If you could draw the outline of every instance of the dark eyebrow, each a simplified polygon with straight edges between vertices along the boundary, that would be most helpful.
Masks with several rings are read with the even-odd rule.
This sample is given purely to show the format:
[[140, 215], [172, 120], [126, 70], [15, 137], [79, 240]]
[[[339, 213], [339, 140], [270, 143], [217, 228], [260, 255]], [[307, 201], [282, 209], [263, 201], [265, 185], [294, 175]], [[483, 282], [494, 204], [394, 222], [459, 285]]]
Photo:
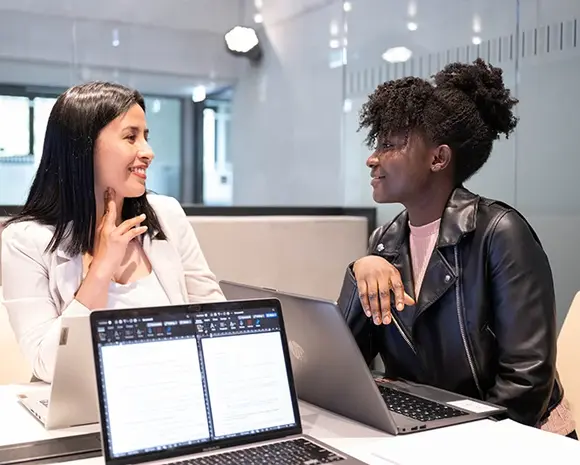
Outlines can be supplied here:
[[[135, 132], [139, 132], [140, 130], [140, 128], [136, 126], [128, 126], [123, 129], [125, 130], [130, 130]], [[147, 127], [144, 131], [145, 138], [146, 136], [147, 138], [149, 134], [149, 130]]]

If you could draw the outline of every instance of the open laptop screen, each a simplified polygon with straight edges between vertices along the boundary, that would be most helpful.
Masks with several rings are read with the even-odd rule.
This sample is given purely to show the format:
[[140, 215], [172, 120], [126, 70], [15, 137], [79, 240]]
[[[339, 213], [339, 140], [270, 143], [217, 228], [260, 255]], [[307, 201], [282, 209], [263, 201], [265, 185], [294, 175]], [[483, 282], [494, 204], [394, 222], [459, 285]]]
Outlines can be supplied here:
[[127, 458], [196, 445], [203, 450], [222, 440], [252, 436], [273, 431], [296, 428], [299, 424], [290, 371], [286, 361], [279, 309], [269, 301], [271, 307], [245, 308], [248, 304], [240, 303], [221, 306], [212, 303], [214, 310], [194, 312], [187, 306], [113, 312], [94, 312], [91, 317], [96, 356], [96, 363], [106, 455], [109, 459]]

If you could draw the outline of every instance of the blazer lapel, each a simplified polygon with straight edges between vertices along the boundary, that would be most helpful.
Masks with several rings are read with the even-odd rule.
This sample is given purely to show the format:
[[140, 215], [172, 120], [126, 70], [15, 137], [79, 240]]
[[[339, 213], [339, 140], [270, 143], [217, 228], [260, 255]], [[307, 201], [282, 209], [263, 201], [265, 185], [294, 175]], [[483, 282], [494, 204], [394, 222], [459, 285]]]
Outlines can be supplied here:
[[143, 242], [144, 250], [161, 285], [165, 291], [172, 305], [173, 304], [180, 304], [187, 303], [187, 294], [183, 274], [179, 265], [181, 260], [176, 251], [167, 240], [152, 240], [150, 236], [146, 235]]
[[82, 281], [82, 258], [80, 255], [72, 257], [64, 249], [59, 247], [56, 252], [55, 280], [56, 282], [57, 290], [63, 302], [63, 308], [73, 301], [76, 293]]

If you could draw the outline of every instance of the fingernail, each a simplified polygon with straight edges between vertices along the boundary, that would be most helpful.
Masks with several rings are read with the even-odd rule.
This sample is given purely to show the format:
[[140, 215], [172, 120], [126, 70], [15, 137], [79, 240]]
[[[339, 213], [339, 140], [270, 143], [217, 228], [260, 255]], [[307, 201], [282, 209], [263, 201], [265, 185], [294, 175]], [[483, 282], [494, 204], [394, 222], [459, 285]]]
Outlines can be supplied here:
[[377, 317], [374, 319], [374, 321], [376, 325], [380, 325], [381, 323], [380, 319]]
[[386, 324], [390, 324], [391, 320], [391, 317], [388, 315], [386, 315], [383, 320], [383, 323]]
[[402, 311], [404, 308], [404, 304], [400, 302], [396, 305], [397, 310]]
[[139, 216], [143, 219], [147, 218], [146, 217], [146, 213], [145, 215], [144, 213]]
[[370, 317], [371, 316], [370, 312], [369, 312], [365, 310], [364, 312], [367, 317]]

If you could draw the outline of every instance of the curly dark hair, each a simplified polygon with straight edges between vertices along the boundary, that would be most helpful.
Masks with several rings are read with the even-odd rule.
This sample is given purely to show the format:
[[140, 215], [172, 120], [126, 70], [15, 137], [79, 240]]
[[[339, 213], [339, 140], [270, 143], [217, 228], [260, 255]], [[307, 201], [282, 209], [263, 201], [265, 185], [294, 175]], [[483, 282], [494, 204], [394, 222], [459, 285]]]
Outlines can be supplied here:
[[371, 148], [376, 147], [378, 137], [396, 134], [407, 134], [417, 132], [436, 145], [447, 144], [451, 149], [454, 157], [455, 181], [459, 186], [479, 170], [489, 158], [494, 141], [504, 134], [507, 138], [517, 125], [518, 120], [514, 115], [512, 109], [518, 102], [504, 85], [501, 69], [491, 66], [479, 58], [471, 64], [452, 63], [433, 76], [434, 83], [413, 76], [386, 82], [378, 87], [362, 107], [360, 114], [359, 129], [368, 129], [366, 143]]

